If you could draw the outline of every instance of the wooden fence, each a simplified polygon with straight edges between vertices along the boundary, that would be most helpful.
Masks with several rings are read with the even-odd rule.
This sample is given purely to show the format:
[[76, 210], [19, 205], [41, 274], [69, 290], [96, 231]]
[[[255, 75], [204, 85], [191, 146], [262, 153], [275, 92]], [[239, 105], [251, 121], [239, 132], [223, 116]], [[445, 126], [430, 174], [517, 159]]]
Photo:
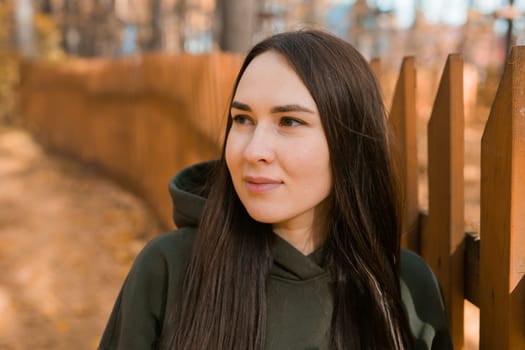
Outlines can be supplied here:
[[[461, 55], [453, 54], [448, 57], [439, 85], [428, 126], [428, 170], [429, 204], [428, 213], [422, 211], [418, 203], [418, 172], [416, 132], [416, 71], [414, 57], [404, 58], [393, 95], [390, 120], [401, 144], [400, 171], [402, 175], [405, 199], [403, 245], [421, 253], [435, 271], [441, 285], [449, 317], [455, 349], [463, 348], [463, 307], [466, 298], [480, 308], [480, 349], [525, 349], [525, 47], [514, 47], [507, 62], [485, 129], [481, 145], [481, 234], [464, 234], [464, 145], [463, 66]], [[168, 228], [171, 223], [171, 207], [166, 188], [168, 180], [177, 170], [194, 162], [217, 156], [220, 146], [217, 130], [221, 129], [234, 76], [239, 67], [241, 57], [218, 53], [201, 56], [171, 56], [149, 55], [138, 61], [78, 61], [64, 67], [28, 63], [23, 66], [19, 91], [19, 118], [44, 144], [98, 165], [139, 192], [153, 207]], [[379, 62], [373, 61], [372, 66], [379, 73]]]
[[17, 112], [19, 123], [30, 130], [43, 145], [96, 165], [139, 194], [151, 205], [166, 228], [172, 227], [172, 207], [167, 188], [168, 181], [178, 170], [197, 161], [218, 156], [221, 143], [219, 130], [223, 128], [233, 81], [242, 61], [240, 57], [223, 53], [214, 53], [209, 55], [195, 56], [185, 54], [170, 56], [157, 54], [147, 55], [140, 59], [124, 60], [77, 60], [59, 65], [27, 62], [21, 66], [21, 80], [18, 92]]
[[525, 200], [525, 93], [525, 47], [514, 47], [509, 56], [484, 132], [481, 144], [481, 234], [464, 234], [464, 160], [463, 63], [460, 55], [454, 54], [449, 56], [442, 75], [428, 126], [428, 171], [429, 203], [428, 214], [419, 210], [417, 188], [417, 165], [415, 102], [415, 78], [413, 58], [406, 58], [402, 65], [391, 108], [391, 120], [403, 148], [401, 165], [406, 199], [404, 245], [420, 252], [433, 268], [441, 284], [448, 313], [455, 349], [463, 349], [463, 302], [465, 298], [480, 307], [480, 349], [525, 349]]

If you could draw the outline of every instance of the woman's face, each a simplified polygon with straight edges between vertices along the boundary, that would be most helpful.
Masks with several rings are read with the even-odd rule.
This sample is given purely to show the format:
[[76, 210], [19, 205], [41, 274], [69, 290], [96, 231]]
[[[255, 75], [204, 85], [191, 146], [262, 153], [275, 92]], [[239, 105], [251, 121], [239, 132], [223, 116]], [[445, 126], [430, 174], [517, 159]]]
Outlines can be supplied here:
[[240, 199], [252, 218], [260, 222], [272, 224], [276, 233], [293, 230], [306, 230], [311, 232], [322, 210], [321, 205], [331, 192], [332, 181], [328, 146], [317, 107], [311, 95], [299, 77], [280, 54], [270, 51], [257, 56], [248, 66], [239, 82], [231, 108], [232, 125], [227, 138], [225, 157], [235, 189]]

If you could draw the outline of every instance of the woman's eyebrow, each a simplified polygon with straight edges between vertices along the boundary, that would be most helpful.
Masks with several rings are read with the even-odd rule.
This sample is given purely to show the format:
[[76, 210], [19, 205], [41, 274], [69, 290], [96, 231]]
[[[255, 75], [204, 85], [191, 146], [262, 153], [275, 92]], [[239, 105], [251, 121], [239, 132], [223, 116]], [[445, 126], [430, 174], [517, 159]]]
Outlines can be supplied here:
[[299, 111], [300, 112], [305, 112], [314, 114], [315, 112], [312, 110], [306, 107], [296, 104], [290, 104], [288, 105], [276, 106], [271, 109], [271, 113], [295, 112]]
[[231, 105], [231, 108], [235, 108], [241, 110], [247, 111], [250, 112], [251, 110], [251, 108], [246, 104], [240, 102], [234, 101], [233, 101]]
[[[273, 113], [278, 113], [295, 112], [299, 111], [300, 112], [305, 112], [314, 114], [315, 112], [312, 110], [306, 107], [296, 104], [288, 104], [286, 105], [276, 106], [271, 109], [270, 112]], [[231, 108], [233, 108], [241, 110], [250, 112], [252, 111], [250, 107], [246, 104], [237, 101], [233, 101], [231, 105]]]

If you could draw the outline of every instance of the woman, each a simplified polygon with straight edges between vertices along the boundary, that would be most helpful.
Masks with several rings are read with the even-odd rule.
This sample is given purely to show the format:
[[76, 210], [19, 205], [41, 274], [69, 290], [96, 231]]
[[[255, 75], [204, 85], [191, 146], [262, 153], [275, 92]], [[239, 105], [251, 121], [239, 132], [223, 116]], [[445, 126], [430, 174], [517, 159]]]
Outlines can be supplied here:
[[[124, 284], [101, 342], [100, 349], [409, 349], [449, 349], [450, 340], [439, 292], [431, 271], [416, 257], [407, 253], [400, 259], [398, 201], [390, 158], [385, 112], [377, 83], [367, 63], [351, 45], [331, 35], [318, 31], [301, 31], [275, 35], [256, 45], [246, 56], [235, 84], [222, 156], [219, 161], [199, 164], [176, 176], [170, 186], [175, 208], [174, 215], [178, 230], [161, 236], [148, 244], [136, 261]], [[412, 273], [400, 281], [400, 270]]]

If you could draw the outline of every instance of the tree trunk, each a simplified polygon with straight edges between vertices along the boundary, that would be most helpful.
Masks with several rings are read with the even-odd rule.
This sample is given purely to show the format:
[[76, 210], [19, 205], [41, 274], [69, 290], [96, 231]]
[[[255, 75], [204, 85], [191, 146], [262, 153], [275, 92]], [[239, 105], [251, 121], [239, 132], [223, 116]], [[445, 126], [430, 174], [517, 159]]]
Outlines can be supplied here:
[[233, 0], [218, 0], [217, 5], [217, 9], [219, 13], [221, 23], [219, 37], [219, 45], [222, 50], [227, 51], [242, 53], [246, 52], [253, 44], [253, 36], [255, 29], [258, 2], [255, 0], [245, 0], [241, 1]]
[[162, 12], [161, 5], [161, 0], [152, 0], [150, 8], [151, 10], [151, 35], [146, 45], [146, 50], [150, 51], [153, 50], [157, 50], [161, 49], [162, 43], [162, 29], [161, 18]]
[[20, 0], [16, 2], [16, 35], [17, 46], [22, 55], [26, 57], [34, 57], [36, 53], [35, 50], [34, 34], [33, 19], [33, 15], [34, 11], [33, 4], [31, 0]]

